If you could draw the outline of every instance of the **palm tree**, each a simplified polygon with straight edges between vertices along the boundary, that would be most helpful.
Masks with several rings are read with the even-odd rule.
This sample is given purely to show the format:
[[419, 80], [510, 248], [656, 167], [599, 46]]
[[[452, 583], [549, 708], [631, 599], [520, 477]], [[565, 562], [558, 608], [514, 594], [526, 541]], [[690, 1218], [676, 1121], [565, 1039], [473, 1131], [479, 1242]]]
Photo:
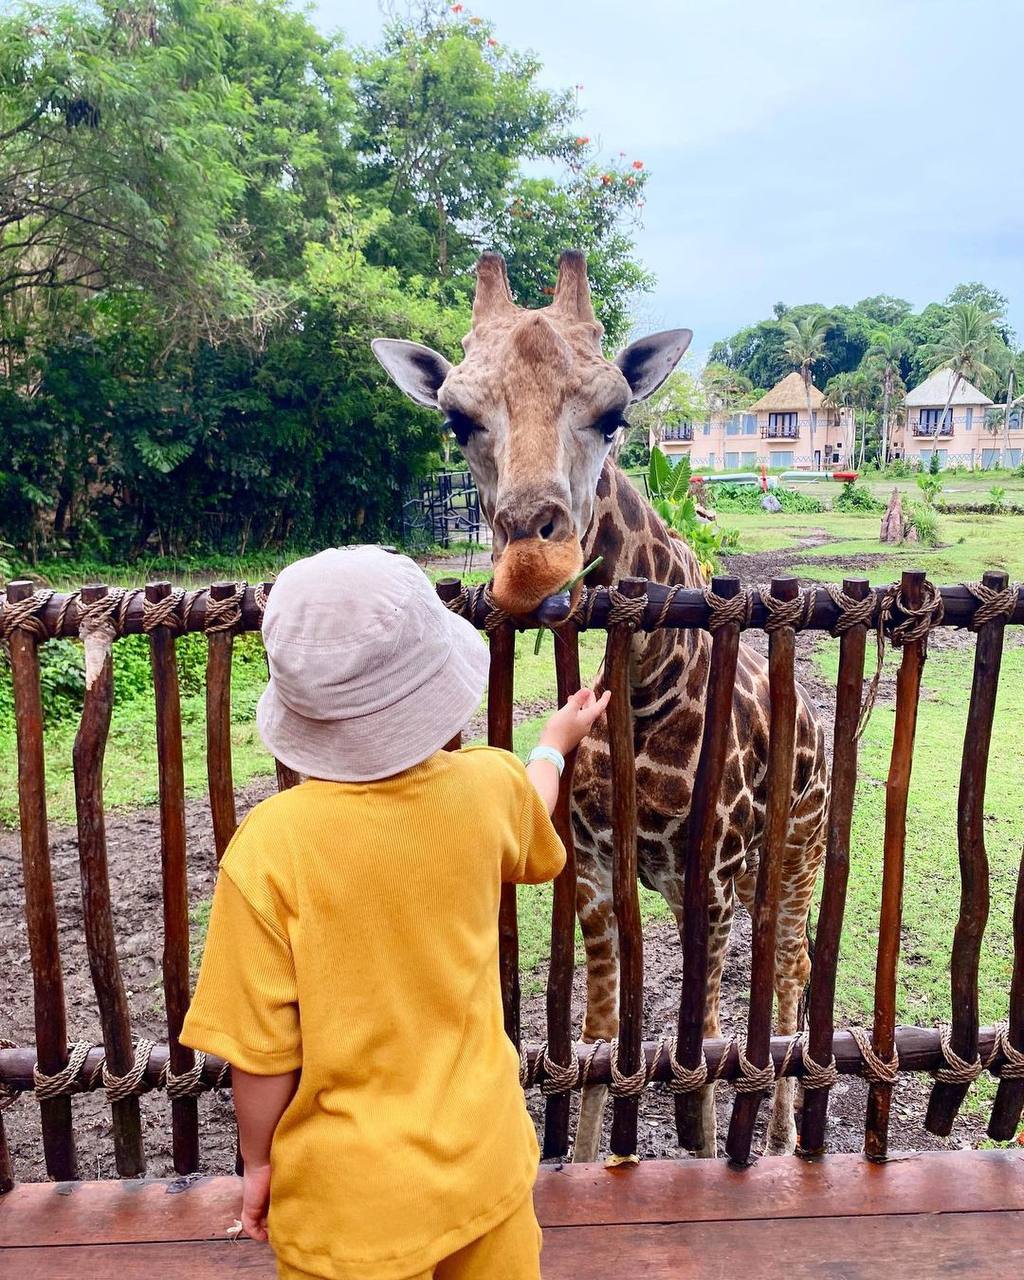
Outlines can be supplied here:
[[[853, 377], [848, 371], [835, 375], [828, 381], [824, 389], [825, 401], [828, 407], [835, 409], [841, 422], [845, 411], [851, 411], [854, 401]], [[846, 442], [849, 447], [847, 465], [852, 466], [855, 460], [856, 444], [856, 416], [853, 415], [853, 440]]]
[[784, 353], [799, 372], [804, 383], [810, 436], [810, 453], [813, 466], [815, 454], [814, 425], [810, 394], [812, 364], [823, 356], [825, 349], [825, 339], [832, 322], [824, 311], [818, 311], [796, 321], [785, 318], [780, 323], [785, 338]]
[[851, 375], [851, 392], [854, 411], [855, 433], [856, 439], [856, 413], [858, 408], [862, 410], [860, 460], [859, 465], [862, 469], [865, 454], [868, 418], [869, 413], [877, 401], [878, 383], [870, 367], [866, 368], [862, 366]]
[[925, 353], [931, 364], [933, 373], [948, 368], [953, 374], [947, 399], [936, 430], [936, 443], [956, 392], [963, 380], [977, 383], [988, 381], [996, 376], [994, 365], [999, 359], [998, 349], [1001, 341], [994, 327], [995, 313], [987, 311], [973, 303], [960, 303], [949, 308], [949, 318], [945, 329], [936, 342], [928, 346]]
[[910, 347], [906, 338], [895, 330], [882, 328], [873, 333], [867, 357], [878, 361], [883, 394], [880, 466], [884, 468], [888, 461], [890, 438], [890, 410], [894, 390], [900, 379], [900, 368], [902, 359], [910, 354]]
[[1005, 463], [1009, 455], [1010, 442], [1009, 438], [1011, 409], [1019, 402], [1024, 401], [1024, 396], [1015, 395], [1019, 387], [1018, 374], [1018, 361], [1023, 353], [1005, 347], [999, 354], [998, 362], [1000, 379], [1005, 388], [1005, 400], [1003, 414], [1003, 446], [1001, 462]]

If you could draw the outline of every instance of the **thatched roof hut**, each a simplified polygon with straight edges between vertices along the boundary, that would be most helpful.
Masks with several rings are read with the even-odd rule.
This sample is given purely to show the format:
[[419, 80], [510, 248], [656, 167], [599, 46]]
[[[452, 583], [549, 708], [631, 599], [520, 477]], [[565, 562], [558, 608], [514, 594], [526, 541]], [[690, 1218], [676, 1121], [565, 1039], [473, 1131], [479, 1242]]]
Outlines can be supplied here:
[[[766, 413], [806, 411], [807, 405], [807, 391], [801, 374], [795, 370], [780, 381], [760, 399], [746, 409], [747, 413]], [[810, 384], [810, 402], [812, 410], [820, 408], [825, 400], [821, 390]]]

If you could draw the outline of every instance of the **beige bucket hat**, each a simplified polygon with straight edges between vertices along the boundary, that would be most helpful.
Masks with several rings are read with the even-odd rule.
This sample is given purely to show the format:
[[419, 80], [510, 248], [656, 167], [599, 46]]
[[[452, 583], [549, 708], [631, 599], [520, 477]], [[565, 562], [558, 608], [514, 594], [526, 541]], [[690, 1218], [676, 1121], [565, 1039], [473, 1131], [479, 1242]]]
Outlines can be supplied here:
[[488, 647], [470, 623], [444, 607], [424, 574], [410, 559], [371, 545], [324, 551], [289, 565], [278, 577], [269, 596], [262, 631], [272, 678], [257, 707], [257, 724], [265, 745], [282, 763], [302, 774], [335, 781], [372, 781], [397, 774], [425, 760], [461, 731], [479, 705], [488, 679]]

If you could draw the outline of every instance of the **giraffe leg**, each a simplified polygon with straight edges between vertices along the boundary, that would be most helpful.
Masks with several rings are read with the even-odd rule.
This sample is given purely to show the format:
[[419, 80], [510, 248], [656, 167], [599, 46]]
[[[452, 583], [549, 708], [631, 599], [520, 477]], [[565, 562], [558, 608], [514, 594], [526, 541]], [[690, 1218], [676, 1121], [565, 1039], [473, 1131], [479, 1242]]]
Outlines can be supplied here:
[[[610, 869], [606, 875], [598, 871], [594, 878], [580, 879], [577, 900], [578, 914], [586, 952], [587, 974], [586, 1010], [582, 1037], [585, 1042], [614, 1039], [618, 1029], [618, 936], [612, 901]], [[582, 1092], [579, 1118], [573, 1150], [573, 1162], [597, 1161], [600, 1146], [602, 1126], [608, 1091], [605, 1085], [586, 1086]]]

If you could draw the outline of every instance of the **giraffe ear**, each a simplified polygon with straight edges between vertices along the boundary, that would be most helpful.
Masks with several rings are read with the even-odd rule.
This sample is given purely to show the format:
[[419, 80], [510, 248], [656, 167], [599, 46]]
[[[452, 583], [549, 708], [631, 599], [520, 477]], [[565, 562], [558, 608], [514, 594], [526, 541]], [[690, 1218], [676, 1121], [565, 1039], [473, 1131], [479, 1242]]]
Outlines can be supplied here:
[[378, 338], [370, 342], [373, 353], [397, 386], [416, 403], [432, 408], [438, 409], [437, 393], [452, 367], [444, 357], [429, 348], [410, 341]]
[[633, 403], [647, 398], [666, 380], [688, 348], [693, 335], [690, 329], [675, 329], [654, 334], [638, 340], [621, 351], [614, 361], [631, 387]]

